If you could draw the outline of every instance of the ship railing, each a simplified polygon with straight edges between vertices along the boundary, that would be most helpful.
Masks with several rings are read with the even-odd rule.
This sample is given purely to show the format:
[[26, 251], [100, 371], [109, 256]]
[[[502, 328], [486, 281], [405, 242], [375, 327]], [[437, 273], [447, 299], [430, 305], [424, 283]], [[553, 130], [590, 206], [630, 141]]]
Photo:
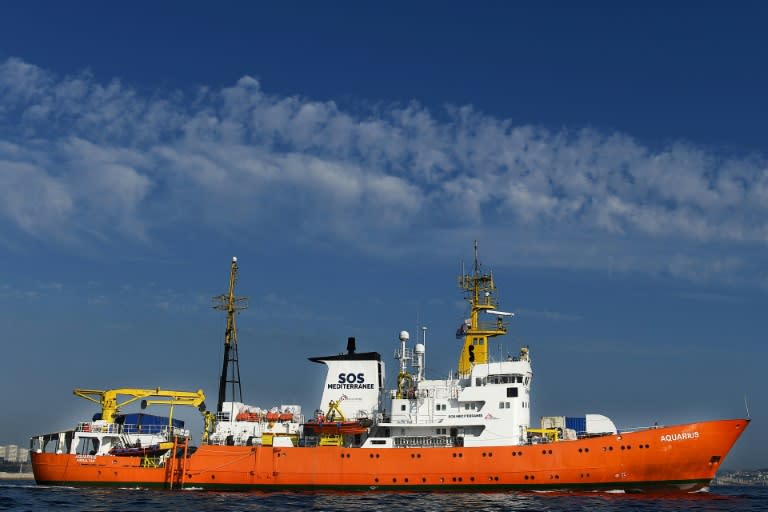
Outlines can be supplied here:
[[79, 422], [75, 430], [78, 432], [108, 433], [112, 433], [116, 434], [121, 432], [121, 427], [123, 426], [113, 423]]
[[483, 322], [478, 322], [478, 330], [483, 331], [495, 331], [499, 330], [506, 331], [506, 326], [503, 325], [503, 323], [482, 321]]
[[616, 429], [618, 434], [623, 433], [628, 433], [649, 430], [654, 429], [663, 428], [663, 425], [653, 424], [655, 425], [650, 426], [632, 427]]
[[395, 447], [403, 448], [418, 447], [452, 447], [457, 445], [455, 438], [450, 436], [398, 436], [393, 438], [393, 443]]
[[175, 426], [170, 428], [168, 425], [157, 425], [147, 424], [143, 425], [131, 424], [125, 424], [118, 427], [122, 427], [119, 432], [125, 434], [161, 435], [169, 439], [173, 436], [181, 436], [181, 437], [189, 435], [189, 431]]
[[125, 424], [94, 422], [79, 422], [75, 430], [78, 432], [91, 433], [118, 434], [130, 434], [159, 435], [169, 439], [173, 436], [184, 437], [189, 436], [189, 430], [177, 427], [170, 427], [167, 425], [149, 425]]

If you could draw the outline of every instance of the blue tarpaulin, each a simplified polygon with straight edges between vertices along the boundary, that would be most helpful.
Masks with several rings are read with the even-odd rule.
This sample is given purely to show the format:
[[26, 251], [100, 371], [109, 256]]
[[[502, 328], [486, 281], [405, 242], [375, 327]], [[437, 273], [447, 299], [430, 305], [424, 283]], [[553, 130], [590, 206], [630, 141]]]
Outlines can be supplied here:
[[566, 428], [574, 430], [578, 433], [582, 433], [586, 432], [586, 417], [566, 417], [565, 421], [566, 425]]
[[[124, 432], [131, 433], [157, 433], [169, 425], [169, 417], [159, 416], [143, 413], [132, 413], [128, 414], [120, 415], [116, 418], [116, 423], [123, 425]], [[173, 418], [172, 423], [174, 427], [184, 429], [184, 420], [174, 419]]]

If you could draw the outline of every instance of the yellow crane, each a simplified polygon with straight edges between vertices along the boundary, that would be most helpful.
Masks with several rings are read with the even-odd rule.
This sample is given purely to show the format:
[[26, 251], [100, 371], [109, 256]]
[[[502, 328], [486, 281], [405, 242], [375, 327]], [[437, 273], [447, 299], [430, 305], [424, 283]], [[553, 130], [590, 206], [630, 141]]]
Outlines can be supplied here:
[[[201, 413], [205, 414], [205, 395], [201, 389], [195, 392], [166, 390], [158, 388], [152, 389], [124, 388], [108, 390], [75, 389], [72, 394], [101, 405], [101, 418], [108, 423], [113, 423], [120, 408], [138, 400], [142, 400], [142, 408], [151, 405], [168, 405], [172, 407], [176, 405], [191, 406], [198, 408]], [[120, 395], [130, 397], [120, 402], [117, 401]]]

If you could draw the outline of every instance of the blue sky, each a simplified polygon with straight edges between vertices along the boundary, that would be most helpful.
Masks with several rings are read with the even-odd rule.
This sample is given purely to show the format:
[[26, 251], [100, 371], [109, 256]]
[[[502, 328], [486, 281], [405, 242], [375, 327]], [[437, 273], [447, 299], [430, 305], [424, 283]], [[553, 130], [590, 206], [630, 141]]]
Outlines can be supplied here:
[[754, 422], [727, 462], [728, 467], [765, 467], [768, 463], [764, 366], [768, 275], [765, 264], [768, 235], [768, 144], [763, 133], [768, 106], [768, 39], [762, 26], [768, 10], [759, 3], [620, 7], [608, 3], [570, 4], [442, 3], [372, 5], [283, 3], [277, 6], [233, 2], [222, 6], [184, 2], [125, 4], [27, 2], [0, 6], [0, 333], [3, 340], [0, 407], [5, 411], [0, 441], [22, 443], [33, 433], [56, 430], [92, 412], [89, 404], [70, 395], [71, 388], [152, 387], [202, 389], [215, 401], [224, 319], [210, 308], [210, 297], [225, 292], [230, 256], [240, 258], [239, 292], [250, 297], [250, 309], [239, 317], [241, 368], [245, 399], [261, 406], [297, 401], [311, 411], [318, 405], [322, 372], [304, 358], [343, 351], [347, 335], [390, 360], [399, 330], [428, 325], [428, 375], [443, 376], [454, 366], [459, 347], [452, 334], [466, 311], [454, 282], [461, 258], [471, 258], [472, 240], [479, 239], [482, 262], [495, 271], [502, 307], [517, 312], [510, 335], [497, 350], [503, 354], [530, 344], [535, 365], [533, 415], [607, 413], [622, 427], [743, 416], [746, 393]]

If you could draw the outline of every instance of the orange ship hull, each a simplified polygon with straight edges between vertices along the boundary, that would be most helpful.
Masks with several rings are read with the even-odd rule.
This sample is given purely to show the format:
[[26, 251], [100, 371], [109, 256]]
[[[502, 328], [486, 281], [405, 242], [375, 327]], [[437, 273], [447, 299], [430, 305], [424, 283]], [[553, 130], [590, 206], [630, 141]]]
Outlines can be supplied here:
[[142, 459], [137, 457], [83, 456], [68, 454], [32, 453], [33, 474], [38, 484], [84, 486], [199, 488], [215, 490], [288, 490], [292, 489], [403, 490], [601, 489], [693, 491], [708, 486], [728, 452], [749, 423], [746, 418], [695, 423], [536, 445], [481, 447], [403, 448], [285, 447], [202, 445], [189, 457], [170, 458], [164, 467], [141, 467]]

